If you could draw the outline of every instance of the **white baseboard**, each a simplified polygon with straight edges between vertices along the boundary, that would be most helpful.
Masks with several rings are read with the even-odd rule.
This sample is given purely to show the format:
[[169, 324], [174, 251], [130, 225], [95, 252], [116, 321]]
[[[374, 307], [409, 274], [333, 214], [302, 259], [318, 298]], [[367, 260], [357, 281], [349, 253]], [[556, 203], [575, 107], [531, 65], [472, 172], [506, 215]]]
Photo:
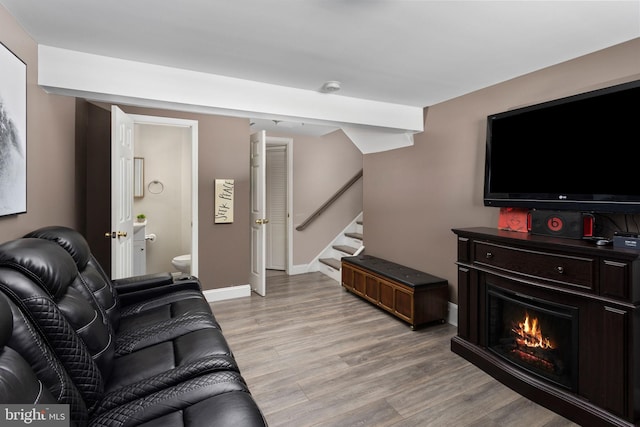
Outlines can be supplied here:
[[203, 293], [208, 302], [213, 302], [231, 299], [251, 296], [251, 288], [249, 284], [244, 285], [234, 286], [216, 289], [204, 290]]
[[457, 304], [452, 303], [448, 301], [448, 317], [447, 322], [450, 324], [454, 326], [458, 326], [458, 308]]

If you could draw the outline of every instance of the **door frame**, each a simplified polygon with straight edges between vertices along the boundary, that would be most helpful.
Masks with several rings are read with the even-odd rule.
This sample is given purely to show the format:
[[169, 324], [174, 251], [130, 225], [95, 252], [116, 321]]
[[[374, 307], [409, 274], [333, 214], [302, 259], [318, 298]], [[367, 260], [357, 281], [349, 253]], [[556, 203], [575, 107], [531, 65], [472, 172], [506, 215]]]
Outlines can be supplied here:
[[287, 205], [286, 222], [286, 261], [285, 270], [288, 276], [292, 273], [293, 267], [293, 220], [292, 216], [293, 200], [293, 138], [287, 137], [272, 137], [268, 135], [266, 137], [266, 146], [285, 146], [286, 157], [287, 189], [286, 201]]
[[134, 124], [147, 125], [161, 125], [177, 127], [185, 127], [190, 129], [191, 139], [191, 238], [191, 275], [198, 277], [198, 232], [199, 228], [198, 221], [198, 120], [192, 120], [166, 117], [132, 114], [128, 115], [133, 118]]

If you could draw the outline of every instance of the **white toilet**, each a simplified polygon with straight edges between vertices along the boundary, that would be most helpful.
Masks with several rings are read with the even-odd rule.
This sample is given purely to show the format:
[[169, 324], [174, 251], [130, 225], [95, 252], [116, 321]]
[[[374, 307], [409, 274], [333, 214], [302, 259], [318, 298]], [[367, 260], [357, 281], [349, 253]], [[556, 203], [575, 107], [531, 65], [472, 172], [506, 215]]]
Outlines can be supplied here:
[[190, 274], [191, 270], [191, 254], [187, 254], [174, 257], [171, 262], [174, 267], [179, 271], [186, 274]]

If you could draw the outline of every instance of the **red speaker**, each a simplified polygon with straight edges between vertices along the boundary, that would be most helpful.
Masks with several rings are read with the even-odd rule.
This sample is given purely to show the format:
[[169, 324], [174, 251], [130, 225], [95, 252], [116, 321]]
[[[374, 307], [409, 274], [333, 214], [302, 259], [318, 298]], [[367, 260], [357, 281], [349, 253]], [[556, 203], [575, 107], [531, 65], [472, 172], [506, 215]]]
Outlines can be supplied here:
[[588, 213], [574, 212], [565, 212], [536, 210], [532, 210], [529, 215], [530, 220], [529, 230], [533, 234], [562, 237], [568, 238], [579, 239], [586, 237], [592, 237], [594, 230], [594, 216]]

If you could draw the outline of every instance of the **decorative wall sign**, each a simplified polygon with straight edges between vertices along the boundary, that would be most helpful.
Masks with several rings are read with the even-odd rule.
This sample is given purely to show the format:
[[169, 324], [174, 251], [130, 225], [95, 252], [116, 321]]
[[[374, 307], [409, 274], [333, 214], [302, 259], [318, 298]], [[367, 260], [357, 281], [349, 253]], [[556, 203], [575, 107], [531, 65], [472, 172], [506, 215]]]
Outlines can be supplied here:
[[26, 212], [27, 189], [26, 182], [27, 173], [26, 154], [26, 64], [0, 42], [0, 216], [17, 214]]
[[215, 179], [214, 211], [214, 223], [233, 223], [234, 205], [234, 179]]

